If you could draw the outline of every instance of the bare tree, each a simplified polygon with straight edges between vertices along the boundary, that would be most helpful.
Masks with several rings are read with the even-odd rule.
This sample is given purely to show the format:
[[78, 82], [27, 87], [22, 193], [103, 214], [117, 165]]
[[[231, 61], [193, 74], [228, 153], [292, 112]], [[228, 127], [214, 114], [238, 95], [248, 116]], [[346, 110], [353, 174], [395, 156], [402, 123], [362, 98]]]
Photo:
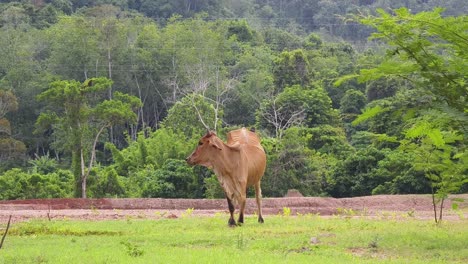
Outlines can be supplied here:
[[214, 72], [205, 71], [201, 65], [198, 68], [189, 72], [190, 79], [192, 80], [189, 86], [184, 93], [195, 94], [202, 96], [204, 99], [212, 104], [214, 109], [214, 120], [213, 124], [207, 124], [197, 106], [193, 96], [191, 101], [201, 123], [208, 129], [216, 130], [221, 117], [220, 114], [224, 105], [231, 99], [229, 93], [234, 87], [237, 80], [233, 78], [224, 78], [219, 67], [215, 68]]
[[275, 128], [275, 137], [280, 139], [283, 135], [284, 130], [292, 126], [301, 124], [305, 118], [305, 109], [299, 109], [292, 112], [277, 104], [278, 97], [276, 97], [271, 103], [269, 108], [264, 111], [261, 111], [261, 115], [264, 120]]

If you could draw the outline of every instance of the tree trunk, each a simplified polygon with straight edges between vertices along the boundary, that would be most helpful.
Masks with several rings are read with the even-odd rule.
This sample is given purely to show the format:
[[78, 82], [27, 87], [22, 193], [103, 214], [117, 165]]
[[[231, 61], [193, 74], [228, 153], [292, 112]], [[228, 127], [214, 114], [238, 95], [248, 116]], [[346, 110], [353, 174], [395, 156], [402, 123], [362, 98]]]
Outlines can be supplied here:
[[82, 177], [81, 187], [82, 191], [82, 198], [85, 199], [87, 198], [86, 193], [86, 187], [87, 177], [88, 176], [84, 175]]
[[[112, 80], [112, 61], [111, 50], [109, 47], [107, 51], [108, 67], [108, 76], [109, 80]], [[109, 100], [113, 99], [112, 98], [112, 86], [110, 86], [109, 89]]]
[[86, 172], [84, 166], [84, 161], [82, 158], [82, 186], [81, 184], [82, 190], [82, 198], [86, 198], [87, 179], [91, 171], [96, 155], [96, 146], [100, 136], [104, 130], [104, 129], [108, 127], [108, 125], [105, 125], [100, 128], [94, 140], [92, 149], [91, 150], [91, 155], [87, 170]]
[[81, 197], [83, 198], [87, 198], [86, 195], [86, 183], [87, 177], [85, 174], [85, 165], [83, 151], [81, 148], [80, 152], [81, 162], [81, 191], [82, 189]]
[[439, 218], [438, 223], [441, 223], [442, 219], [443, 211], [444, 202], [445, 198], [442, 198], [441, 202], [440, 203], [440, 207]]
[[143, 109], [146, 98], [143, 98], [142, 93], [142, 91], [138, 81], [138, 78], [136, 74], [134, 74], [134, 77], [136, 85], [138, 91], [138, 95], [141, 102], [143, 103], [141, 107], [139, 108], [138, 113], [138, 117], [137, 122], [134, 129], [135, 130], [132, 134], [132, 139], [135, 140], [136, 140], [138, 131], [138, 125], [141, 121], [141, 130], [145, 131], [146, 129], [146, 123], [144, 113], [144, 109]]

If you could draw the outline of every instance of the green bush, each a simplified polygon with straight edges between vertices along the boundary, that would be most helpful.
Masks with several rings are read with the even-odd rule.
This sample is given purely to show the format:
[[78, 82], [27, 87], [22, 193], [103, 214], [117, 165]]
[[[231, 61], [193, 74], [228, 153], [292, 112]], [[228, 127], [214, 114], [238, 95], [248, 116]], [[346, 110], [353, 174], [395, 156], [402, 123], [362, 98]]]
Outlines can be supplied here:
[[318, 153], [312, 150], [307, 147], [307, 141], [311, 138], [300, 128], [294, 127], [285, 131], [284, 137], [280, 140], [274, 141], [264, 141], [265, 149], [267, 153], [267, 167], [266, 172], [262, 181], [262, 189], [264, 196], [275, 197], [280, 197], [285, 195], [289, 189], [296, 189], [305, 195], [318, 195], [322, 192], [318, 168], [314, 162], [314, 156]]
[[109, 197], [125, 197], [125, 190], [124, 185], [122, 182], [122, 177], [117, 174], [116, 170], [112, 167], [106, 167], [96, 173], [96, 179], [90, 182], [94, 183], [88, 185], [91, 192], [89, 196], [98, 198]]
[[27, 199], [72, 197], [73, 180], [73, 176], [71, 172], [67, 170], [59, 170], [55, 172], [46, 174], [35, 173], [31, 173], [20, 170], [22, 169], [14, 168], [0, 175], [0, 199], [4, 200]]
[[132, 175], [131, 177], [137, 177], [131, 180], [131, 181], [137, 184], [141, 189], [141, 196], [144, 197], [177, 198], [202, 198], [204, 193], [203, 180], [200, 180], [198, 175], [194, 171], [192, 167], [187, 166], [185, 160], [168, 159], [160, 169], [152, 170], [151, 168], [147, 168]]

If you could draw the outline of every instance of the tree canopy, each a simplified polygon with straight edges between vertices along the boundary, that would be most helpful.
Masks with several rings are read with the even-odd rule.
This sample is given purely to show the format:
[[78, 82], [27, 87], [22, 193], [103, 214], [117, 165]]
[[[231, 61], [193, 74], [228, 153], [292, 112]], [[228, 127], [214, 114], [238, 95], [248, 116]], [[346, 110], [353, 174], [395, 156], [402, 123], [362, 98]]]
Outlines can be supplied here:
[[290, 189], [296, 189], [305, 195], [318, 195], [339, 197], [377, 194], [430, 193], [443, 201], [449, 193], [467, 192], [468, 79], [468, 33], [467, 6], [463, 0], [435, 1], [362, 1], [339, 0], [308, 1], [118, 1], [1, 1], [0, 7], [0, 174], [1, 199], [60, 197], [219, 197], [222, 193], [211, 170], [187, 167], [184, 160], [207, 129], [215, 130], [221, 138], [229, 131], [243, 126], [255, 128], [267, 152], [267, 170], [263, 180], [264, 196], [282, 196]]

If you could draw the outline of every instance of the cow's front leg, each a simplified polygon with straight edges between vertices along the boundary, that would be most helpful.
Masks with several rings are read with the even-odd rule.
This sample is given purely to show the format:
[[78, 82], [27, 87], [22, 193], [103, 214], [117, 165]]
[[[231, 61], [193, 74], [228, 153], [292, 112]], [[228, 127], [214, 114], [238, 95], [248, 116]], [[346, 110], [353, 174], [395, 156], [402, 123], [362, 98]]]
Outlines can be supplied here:
[[236, 226], [236, 223], [234, 219], [234, 211], [235, 209], [233, 204], [230, 198], [227, 197], [229, 211], [230, 213], [230, 218], [228, 222], [228, 224], [231, 228], [232, 227]]

